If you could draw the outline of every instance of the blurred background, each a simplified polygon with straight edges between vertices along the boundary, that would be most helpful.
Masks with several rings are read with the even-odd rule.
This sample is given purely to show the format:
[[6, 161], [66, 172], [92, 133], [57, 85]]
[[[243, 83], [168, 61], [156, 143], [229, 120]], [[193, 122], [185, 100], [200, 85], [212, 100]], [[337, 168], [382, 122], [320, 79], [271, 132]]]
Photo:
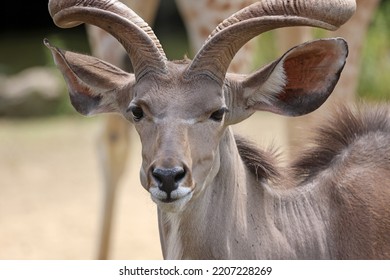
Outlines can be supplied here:
[[[0, 18], [0, 259], [90, 259], [95, 257], [96, 250], [101, 181], [100, 168], [97, 159], [96, 136], [101, 128], [102, 117], [86, 118], [76, 114], [70, 105], [65, 85], [60, 74], [54, 66], [50, 52], [42, 43], [43, 38], [48, 38], [52, 44], [62, 48], [83, 53], [90, 53], [85, 27], [81, 26], [70, 29], [61, 29], [55, 26], [47, 12], [47, 0], [17, 2], [9, 1]], [[128, 171], [122, 179], [114, 224], [114, 232], [111, 257], [118, 259], [161, 259], [155, 206], [140, 185], [138, 175], [140, 160], [140, 148], [138, 136], [131, 134], [131, 159], [128, 164]], [[361, 58], [361, 72], [358, 79], [357, 96], [369, 102], [390, 101], [390, 0], [382, 0], [370, 20], [368, 31], [364, 41]], [[170, 59], [182, 59], [185, 53], [191, 55], [185, 28], [174, 1], [161, 1], [153, 29]], [[253, 64], [259, 65], [277, 57], [274, 32], [270, 32], [261, 36], [261, 43]], [[260, 116], [268, 120], [261, 136], [282, 145], [287, 143], [284, 127], [278, 125], [269, 114]], [[253, 130], [249, 123], [239, 129]], [[260, 139], [260, 143], [268, 141]]]

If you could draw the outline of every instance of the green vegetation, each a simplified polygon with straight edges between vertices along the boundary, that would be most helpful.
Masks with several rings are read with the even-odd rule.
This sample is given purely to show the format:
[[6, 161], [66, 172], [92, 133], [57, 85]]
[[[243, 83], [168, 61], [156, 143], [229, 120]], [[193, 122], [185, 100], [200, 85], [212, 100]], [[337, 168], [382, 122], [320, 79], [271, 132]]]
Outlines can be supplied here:
[[0, 38], [0, 74], [5, 74], [9, 75], [17, 73], [28, 67], [49, 65], [53, 65], [52, 59], [49, 51], [43, 44], [43, 40], [46, 36], [53, 44], [65, 49], [76, 50], [83, 53], [87, 53], [89, 49], [87, 40], [83, 26], [77, 28], [62, 30], [59, 33], [56, 29], [56, 33], [44, 30], [38, 30], [21, 33], [20, 31], [16, 33], [12, 32], [1, 33]]
[[363, 50], [361, 72], [358, 89], [359, 96], [372, 100], [390, 100], [390, 21], [390, 1], [384, 1], [380, 6], [374, 18], [369, 30]]

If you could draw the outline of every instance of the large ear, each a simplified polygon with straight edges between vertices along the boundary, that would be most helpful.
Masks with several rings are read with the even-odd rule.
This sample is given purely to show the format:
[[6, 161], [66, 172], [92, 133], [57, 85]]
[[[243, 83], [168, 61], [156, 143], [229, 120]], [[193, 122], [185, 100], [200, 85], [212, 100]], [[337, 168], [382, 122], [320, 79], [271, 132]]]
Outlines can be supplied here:
[[244, 105], [246, 110], [252, 111], [257, 110], [262, 110], [269, 111], [283, 115], [294, 116], [299, 116], [312, 112], [322, 105], [330, 95], [338, 81], [341, 72], [344, 66], [348, 52], [347, 42], [340, 38], [322, 39], [299, 45], [291, 49], [287, 52], [279, 59], [261, 69], [245, 78], [242, 82], [243, 89], [242, 94], [239, 98], [243, 98], [240, 103]]
[[100, 113], [106, 113], [113, 112], [124, 113], [132, 97], [131, 88], [135, 81], [134, 75], [126, 72], [108, 63], [96, 58], [90, 56], [62, 50], [53, 46], [45, 38], [44, 44], [51, 50], [55, 63], [63, 75], [67, 85], [72, 105], [78, 112], [84, 115], [92, 115]]

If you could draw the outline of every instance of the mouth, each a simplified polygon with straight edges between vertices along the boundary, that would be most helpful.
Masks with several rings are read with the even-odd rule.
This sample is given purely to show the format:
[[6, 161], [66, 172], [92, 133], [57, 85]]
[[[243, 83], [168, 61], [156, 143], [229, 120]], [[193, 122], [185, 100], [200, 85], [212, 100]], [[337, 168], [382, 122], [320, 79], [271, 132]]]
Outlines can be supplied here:
[[149, 190], [151, 197], [152, 201], [156, 203], [158, 207], [164, 211], [171, 212], [176, 212], [182, 210], [187, 203], [192, 197], [193, 193], [191, 189], [187, 187], [180, 187], [169, 195], [165, 192], [160, 190], [156, 187], [151, 187]]
[[181, 199], [176, 199], [169, 198], [165, 199], [159, 200], [159, 202], [164, 203], [172, 203]]

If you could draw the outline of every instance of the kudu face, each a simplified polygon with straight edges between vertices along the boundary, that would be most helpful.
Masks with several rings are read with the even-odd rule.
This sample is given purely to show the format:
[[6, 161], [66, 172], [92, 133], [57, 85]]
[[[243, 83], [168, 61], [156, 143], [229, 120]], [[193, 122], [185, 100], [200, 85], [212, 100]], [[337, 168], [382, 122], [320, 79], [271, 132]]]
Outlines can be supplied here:
[[168, 63], [173, 65], [168, 78], [160, 79], [149, 79], [145, 77], [134, 86], [134, 96], [128, 108], [129, 114], [128, 118], [133, 122], [140, 136], [142, 144], [142, 164], [140, 174], [142, 186], [150, 192], [152, 198], [161, 208], [172, 211], [176, 211], [180, 209], [215, 176], [219, 165], [217, 153], [219, 140], [225, 128], [224, 118], [227, 108], [221, 86], [206, 76], [201, 76], [196, 79], [189, 80], [183, 77], [185, 68], [189, 64], [179, 65]]
[[49, 11], [55, 23], [62, 27], [71, 27], [84, 22], [98, 26], [109, 32], [121, 42], [129, 55], [134, 69], [134, 74], [127, 73], [97, 58], [61, 50], [44, 41], [52, 52], [55, 62], [66, 80], [72, 103], [76, 110], [85, 115], [109, 112], [120, 113], [135, 125], [142, 142], [141, 183], [163, 211], [179, 211], [184, 209], [188, 202], [195, 199], [212, 181], [219, 170], [219, 160], [220, 140], [227, 126], [244, 120], [257, 110], [265, 110], [284, 115], [296, 116], [308, 113], [316, 109], [327, 99], [337, 82], [348, 53], [346, 42], [340, 38], [313, 41], [293, 48], [278, 59], [250, 75], [239, 75], [227, 74], [228, 67], [235, 54], [249, 40], [265, 31], [285, 26], [304, 25], [335, 29], [351, 17], [356, 7], [353, 0], [300, 1], [268, 0], [260, 1], [234, 14], [218, 26], [192, 61], [169, 62], [157, 38], [147, 24], [126, 6], [115, 0], [49, 0]]

